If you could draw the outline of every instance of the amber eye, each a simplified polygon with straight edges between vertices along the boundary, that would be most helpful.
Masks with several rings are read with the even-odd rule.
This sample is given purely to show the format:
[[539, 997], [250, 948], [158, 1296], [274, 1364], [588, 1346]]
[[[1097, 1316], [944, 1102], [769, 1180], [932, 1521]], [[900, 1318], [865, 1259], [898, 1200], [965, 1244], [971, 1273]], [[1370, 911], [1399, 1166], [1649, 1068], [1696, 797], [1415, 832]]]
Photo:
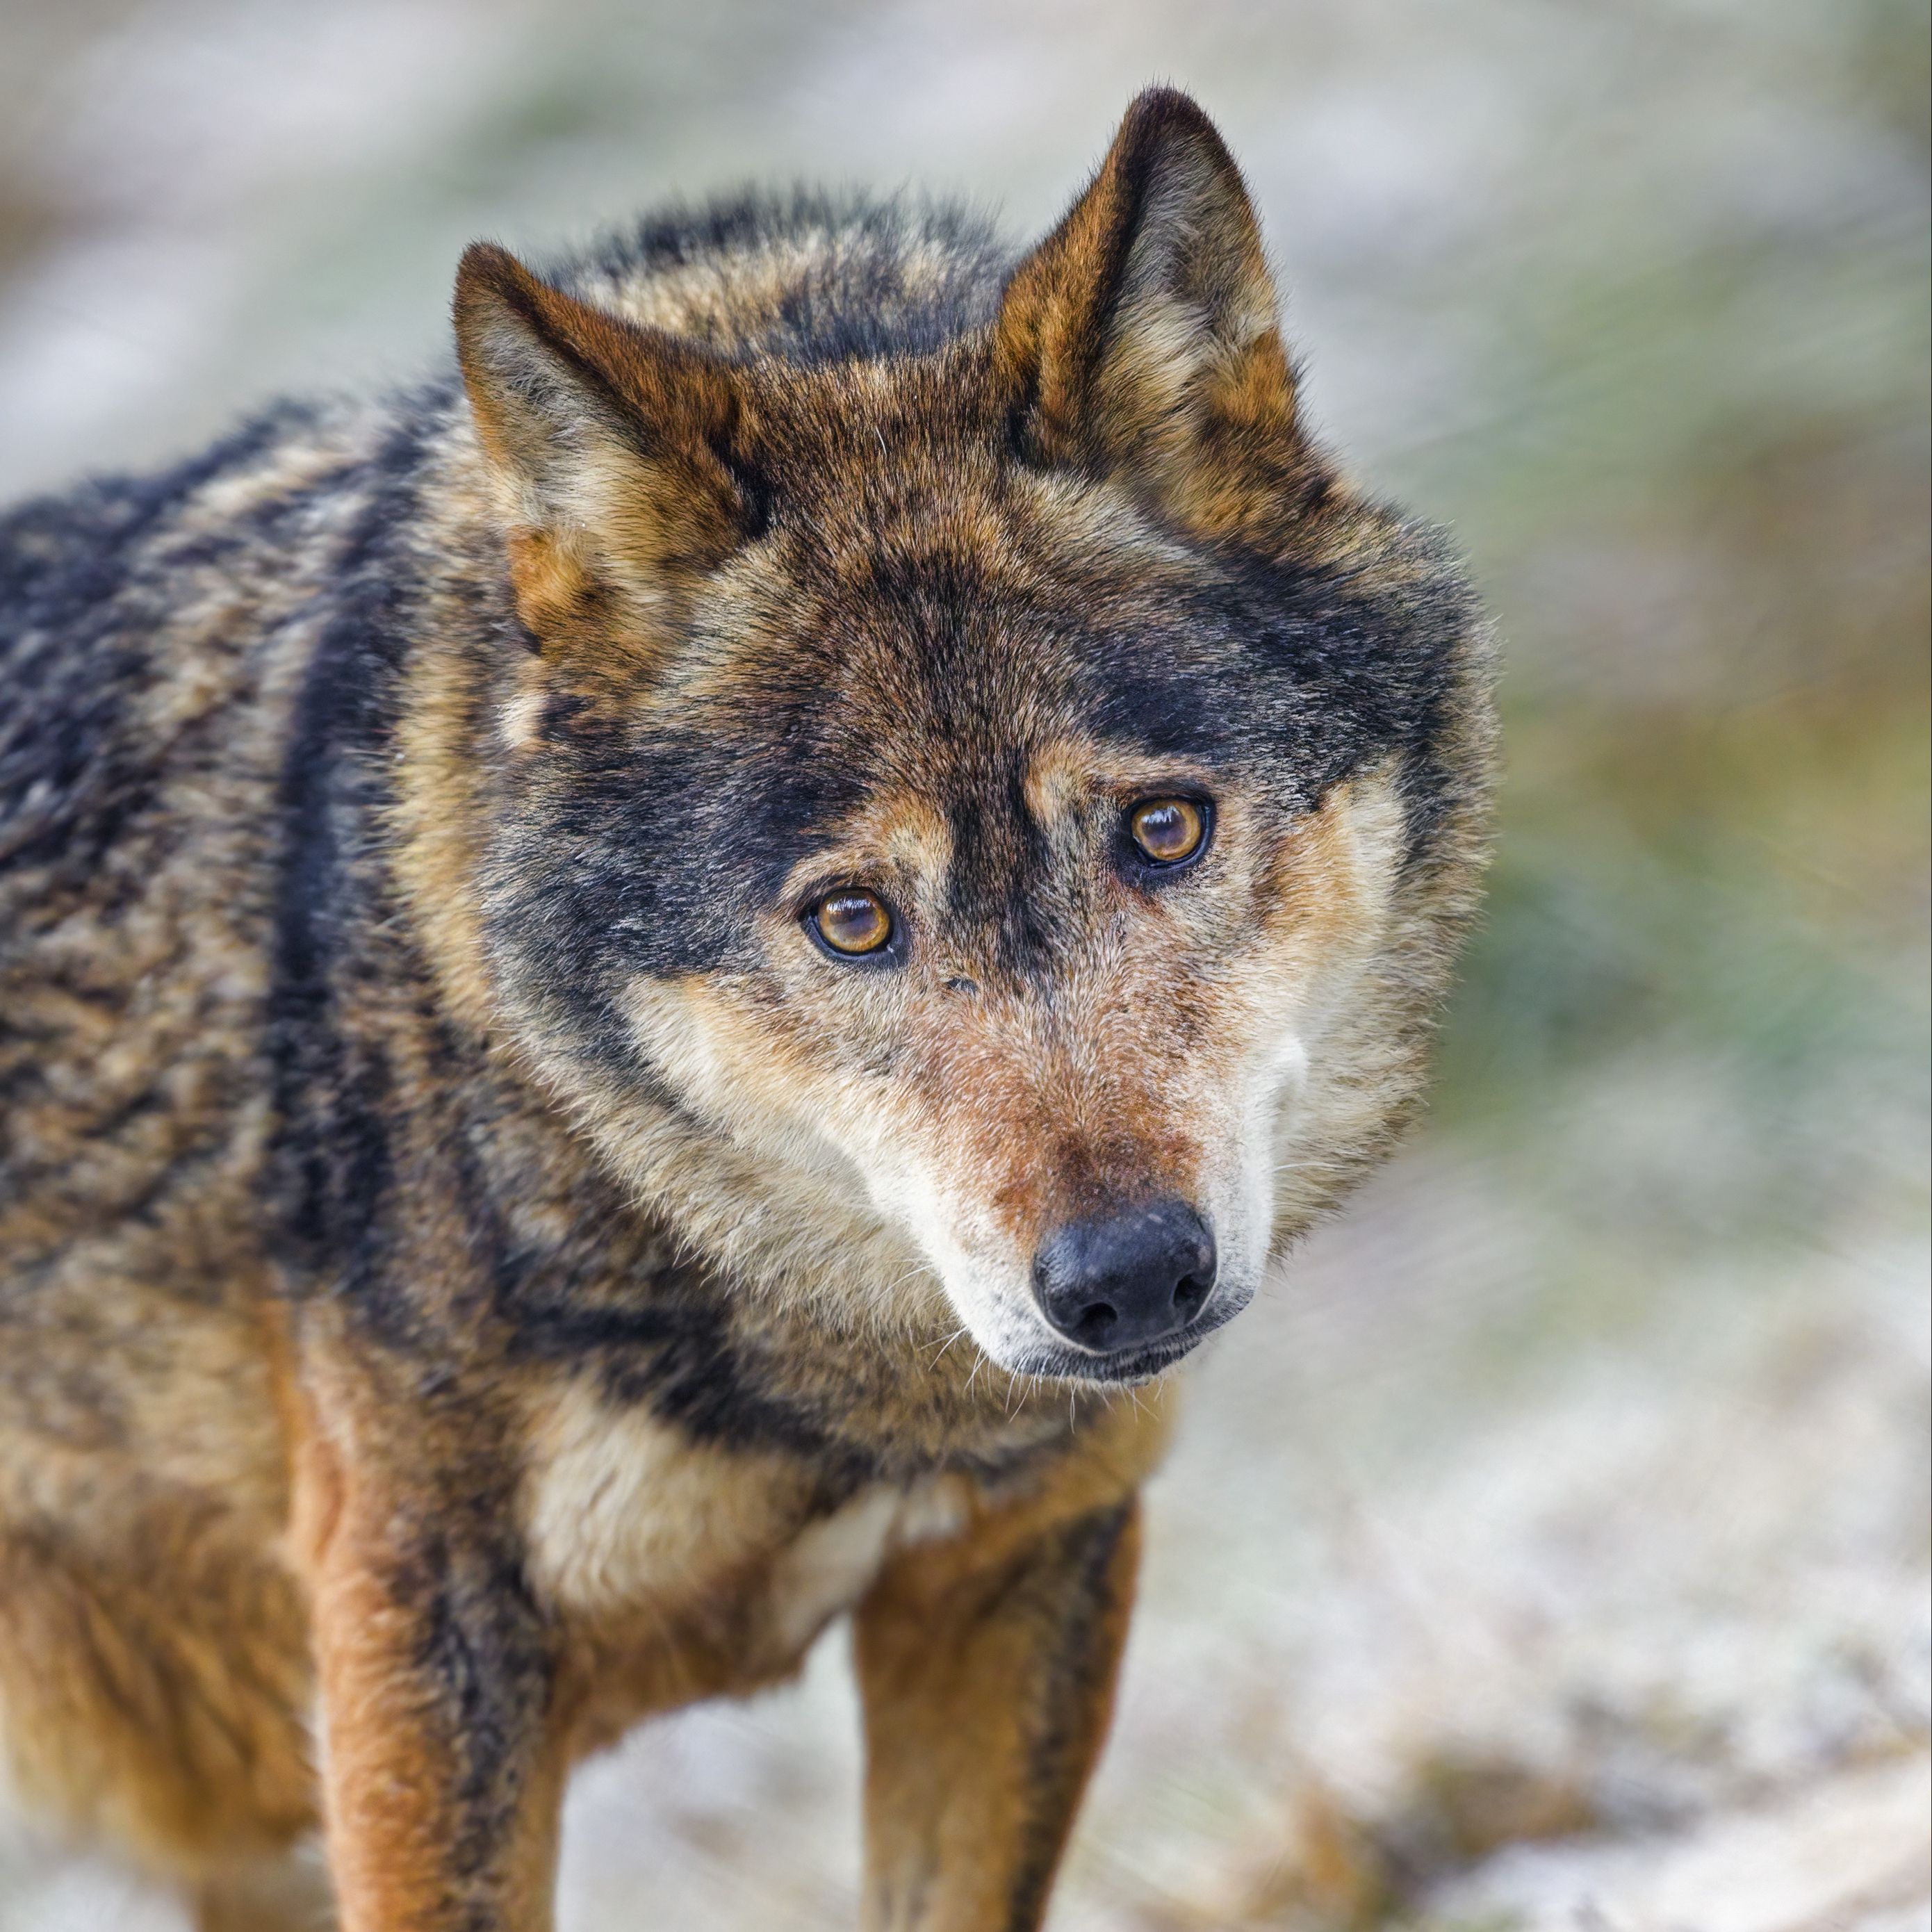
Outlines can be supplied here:
[[876, 952], [888, 942], [893, 932], [891, 916], [883, 902], [869, 891], [857, 889], [842, 889], [825, 895], [815, 906], [810, 917], [818, 935], [829, 948], [839, 955], [854, 956]]
[[1132, 808], [1128, 817], [1129, 830], [1136, 845], [1146, 859], [1156, 866], [1175, 866], [1195, 856], [1202, 848], [1208, 828], [1208, 812], [1201, 802], [1185, 798], [1172, 797], [1144, 801]]

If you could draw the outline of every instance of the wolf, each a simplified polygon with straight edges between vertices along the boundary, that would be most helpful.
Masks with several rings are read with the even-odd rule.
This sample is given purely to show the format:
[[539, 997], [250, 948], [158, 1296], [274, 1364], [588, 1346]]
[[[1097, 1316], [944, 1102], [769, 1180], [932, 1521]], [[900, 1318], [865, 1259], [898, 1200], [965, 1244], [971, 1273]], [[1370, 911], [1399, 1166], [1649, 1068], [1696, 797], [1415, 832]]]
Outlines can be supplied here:
[[1061, 223], [1024, 254], [955, 208], [796, 193], [674, 212], [539, 273], [488, 243], [462, 258], [449, 373], [384, 400], [284, 404], [175, 469], [27, 503], [0, 530], [0, 1762], [17, 1809], [169, 1876], [213, 1928], [311, 1924], [297, 1850], [320, 1838], [343, 1932], [532, 1932], [550, 1924], [560, 1806], [571, 1766], [655, 1712], [784, 1680], [828, 1624], [849, 1617], [866, 1737], [864, 1923], [875, 1932], [1020, 1932], [1036, 1926], [1108, 1716], [1135, 1582], [1139, 1490], [1166, 1439], [1167, 1372], [1242, 1310], [1276, 1254], [1387, 1150], [1417, 1100], [1433, 1021], [1478, 892], [1492, 731], [1486, 622], [1445, 541], [1353, 485], [1305, 423], [1253, 206], [1223, 141], [1191, 99], [1144, 92]]

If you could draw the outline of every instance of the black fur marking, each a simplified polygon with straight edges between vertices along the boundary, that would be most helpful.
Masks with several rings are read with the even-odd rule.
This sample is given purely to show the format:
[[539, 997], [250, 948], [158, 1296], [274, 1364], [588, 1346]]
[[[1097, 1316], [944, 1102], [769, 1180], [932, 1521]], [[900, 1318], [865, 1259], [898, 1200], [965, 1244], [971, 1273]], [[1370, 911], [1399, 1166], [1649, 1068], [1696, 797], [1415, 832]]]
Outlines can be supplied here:
[[[1208, 766], [1268, 770], [1284, 797], [1304, 811], [1318, 806], [1333, 786], [1378, 757], [1396, 753], [1410, 808], [1410, 863], [1420, 855], [1439, 818], [1444, 775], [1432, 752], [1450, 694], [1460, 677], [1476, 621], [1470, 598], [1433, 581], [1426, 593], [1400, 597], [1339, 573], [1270, 564], [1250, 554], [1220, 553], [1152, 636], [1141, 628], [1102, 639], [1089, 654], [1089, 700], [1100, 731], [1159, 754], [1196, 759]], [[1401, 538], [1437, 562], [1436, 540], [1405, 530]]]
[[586, 723], [550, 738], [556, 757], [543, 792], [522, 800], [498, 856], [490, 922], [492, 941], [512, 953], [544, 958], [546, 979], [572, 995], [611, 1058], [628, 1060], [628, 1036], [614, 1002], [627, 974], [667, 976], [754, 965], [753, 916], [776, 904], [781, 883], [818, 828], [832, 824], [862, 796], [856, 777], [811, 754], [815, 698], [801, 704], [770, 691], [756, 728], [741, 730], [738, 718], [674, 734]]
[[541, 1617], [518, 1564], [497, 1546], [502, 1508], [480, 1497], [474, 1510], [457, 1510], [457, 1527], [424, 1526], [392, 1585], [398, 1602], [421, 1606], [413, 1666], [428, 1688], [443, 1761], [448, 1767], [455, 1832], [448, 1850], [452, 1876], [477, 1887], [480, 1896], [466, 1904], [479, 1930], [499, 1922], [490, 1901], [490, 1884], [513, 1840], [551, 1686], [551, 1664]]
[[1084, 1517], [1060, 1534], [1050, 1574], [1040, 1582], [1054, 1616], [1053, 1640], [1036, 1664], [1040, 1676], [1030, 1706], [1037, 1713], [1038, 1726], [1028, 1742], [1027, 1777], [1035, 1799], [1025, 1808], [1026, 1832], [1010, 1894], [1008, 1932], [1029, 1932], [1038, 1924], [1065, 1832], [1065, 1801], [1081, 1784], [1069, 1759], [1087, 1743], [1071, 1730], [1071, 1720], [1091, 1712], [1104, 1698], [1108, 1664], [1096, 1650], [1094, 1636], [1113, 1606], [1112, 1570], [1134, 1506], [1126, 1504]]
[[579, 1366], [595, 1366], [608, 1398], [616, 1406], [640, 1405], [698, 1441], [731, 1449], [782, 1450], [811, 1463], [842, 1496], [886, 1473], [881, 1454], [841, 1438], [830, 1418], [806, 1403], [783, 1400], [761, 1387], [730, 1334], [725, 1286], [706, 1271], [682, 1266], [665, 1268], [640, 1286], [640, 1300], [621, 1306], [588, 1306], [564, 1297], [520, 1298], [504, 1310], [512, 1324], [514, 1352]]
[[372, 1316], [381, 1311], [383, 1207], [392, 1180], [393, 1158], [387, 1121], [394, 1083], [387, 1068], [369, 1047], [351, 1044], [334, 1020], [334, 976], [350, 963], [359, 932], [373, 914], [371, 871], [379, 834], [371, 820], [384, 795], [377, 760], [391, 726], [394, 674], [400, 663], [402, 583], [391, 550], [415, 501], [423, 428], [406, 422], [369, 466], [368, 502], [340, 560], [339, 591], [319, 638], [295, 709], [277, 806], [282, 850], [275, 893], [274, 952], [268, 1018], [274, 1074], [277, 1140], [270, 1170], [281, 1197], [284, 1256], [299, 1287], [329, 1281]]

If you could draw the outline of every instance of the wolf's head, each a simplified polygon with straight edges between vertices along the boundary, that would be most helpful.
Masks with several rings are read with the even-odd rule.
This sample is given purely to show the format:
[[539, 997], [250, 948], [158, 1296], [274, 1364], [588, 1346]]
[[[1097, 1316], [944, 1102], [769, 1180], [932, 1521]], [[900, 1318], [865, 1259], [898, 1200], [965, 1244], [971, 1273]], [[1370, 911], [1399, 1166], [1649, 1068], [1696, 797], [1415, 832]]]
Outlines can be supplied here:
[[[1176, 1359], [1250, 1299], [1269, 1254], [1383, 1147], [1414, 1094], [1426, 1022], [1471, 892], [1487, 725], [1479, 627], [1459, 575], [1431, 538], [1350, 493], [1304, 431], [1255, 216], [1227, 149], [1191, 100], [1159, 90], [1136, 101], [1100, 170], [1052, 236], [1007, 273], [980, 266], [959, 325], [924, 340], [812, 344], [808, 309], [862, 236], [787, 232], [720, 263], [698, 255], [627, 286], [559, 287], [486, 246], [466, 257], [456, 298], [459, 346], [479, 442], [496, 488], [518, 613], [534, 645], [496, 694], [502, 777], [482, 901], [494, 982], [525, 1043], [584, 1114], [609, 1126], [630, 1103], [670, 1107], [788, 1183], [910, 1240], [983, 1350], [1009, 1369], [1089, 1379], [1141, 1377]], [[894, 295], [970, 270], [928, 236], [892, 263]]]

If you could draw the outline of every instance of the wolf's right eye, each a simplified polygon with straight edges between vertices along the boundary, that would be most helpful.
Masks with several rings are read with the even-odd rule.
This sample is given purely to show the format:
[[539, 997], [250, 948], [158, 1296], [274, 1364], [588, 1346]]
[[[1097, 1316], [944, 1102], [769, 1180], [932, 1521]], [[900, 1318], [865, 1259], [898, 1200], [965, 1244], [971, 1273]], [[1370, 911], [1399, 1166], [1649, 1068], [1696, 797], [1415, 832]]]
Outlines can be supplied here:
[[811, 914], [811, 925], [825, 946], [836, 954], [854, 958], [876, 952], [887, 944], [893, 933], [891, 916], [881, 901], [868, 890], [848, 888], [829, 893], [818, 902]]

